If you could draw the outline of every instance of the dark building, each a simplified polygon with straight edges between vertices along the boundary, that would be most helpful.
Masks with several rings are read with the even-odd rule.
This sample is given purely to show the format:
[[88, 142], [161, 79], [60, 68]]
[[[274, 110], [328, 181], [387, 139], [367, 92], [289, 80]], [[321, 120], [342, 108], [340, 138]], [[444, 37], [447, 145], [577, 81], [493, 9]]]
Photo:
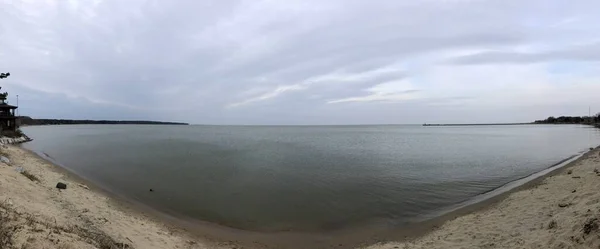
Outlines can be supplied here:
[[17, 106], [9, 105], [6, 101], [8, 94], [7, 92], [3, 93], [0, 93], [0, 133], [4, 135], [5, 134], [11, 134], [16, 132], [18, 128], [18, 119], [15, 115], [15, 111], [18, 107]]

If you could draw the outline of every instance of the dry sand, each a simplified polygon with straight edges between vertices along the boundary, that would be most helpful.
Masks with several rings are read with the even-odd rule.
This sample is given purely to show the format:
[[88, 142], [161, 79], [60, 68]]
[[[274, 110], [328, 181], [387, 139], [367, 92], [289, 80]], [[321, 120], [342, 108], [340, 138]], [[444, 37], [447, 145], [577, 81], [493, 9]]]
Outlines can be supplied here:
[[399, 248], [403, 249], [410, 248], [600, 248], [600, 148], [588, 153], [581, 158], [531, 187], [512, 193], [495, 203], [481, 210], [449, 220], [433, 231], [411, 241], [396, 242], [374, 245], [367, 249]]
[[[89, 188], [57, 167], [25, 150], [15, 146], [3, 146], [0, 151], [12, 161], [8, 164], [0, 162], [0, 248], [43, 248], [75, 249], [81, 248], [248, 248], [226, 242], [218, 242], [192, 236], [183, 230], [168, 226], [141, 212], [118, 205], [103, 193]], [[365, 247], [369, 249], [392, 248], [600, 248], [600, 172], [599, 148], [530, 187], [506, 195], [487, 207], [456, 218], [447, 220], [434, 230], [414, 239], [397, 242], [388, 242]], [[17, 170], [19, 166], [39, 180], [31, 180]], [[60, 191], [54, 187], [58, 181], [67, 183], [67, 189]]]
[[[59, 249], [102, 248], [231, 248], [234, 246], [226, 246], [193, 238], [181, 231], [168, 227], [141, 213], [119, 207], [105, 195], [90, 189], [62, 172], [52, 164], [17, 146], [3, 146], [0, 152], [10, 159], [10, 164], [0, 163], [0, 248], [39, 249], [61, 248]], [[19, 166], [39, 180], [32, 180], [16, 170]], [[63, 182], [68, 185], [66, 190], [58, 190], [56, 186], [57, 182]]]

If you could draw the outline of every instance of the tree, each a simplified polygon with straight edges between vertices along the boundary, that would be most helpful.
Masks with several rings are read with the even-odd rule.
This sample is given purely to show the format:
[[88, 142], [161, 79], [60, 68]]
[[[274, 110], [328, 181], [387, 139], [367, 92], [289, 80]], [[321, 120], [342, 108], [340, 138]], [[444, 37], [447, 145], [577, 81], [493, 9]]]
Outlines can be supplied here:
[[[0, 79], [2, 79], [6, 78], [10, 76], [10, 73], [8, 72], [6, 73], [0, 73]], [[0, 99], [6, 100], [5, 99], [7, 98], [8, 94], [7, 92], [3, 92], [5, 93], [0, 93]], [[1, 86], [0, 88], [1, 90]]]

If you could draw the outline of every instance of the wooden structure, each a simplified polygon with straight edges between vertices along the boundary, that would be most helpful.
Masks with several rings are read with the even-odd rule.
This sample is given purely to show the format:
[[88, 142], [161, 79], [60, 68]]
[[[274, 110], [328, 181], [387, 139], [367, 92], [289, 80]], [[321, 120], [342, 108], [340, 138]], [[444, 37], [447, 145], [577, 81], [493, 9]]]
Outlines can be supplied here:
[[5, 102], [9, 93], [5, 92], [0, 94], [0, 131], [1, 135], [15, 133], [17, 130], [19, 125], [18, 123], [18, 119], [15, 115], [15, 110], [19, 107], [11, 105]]

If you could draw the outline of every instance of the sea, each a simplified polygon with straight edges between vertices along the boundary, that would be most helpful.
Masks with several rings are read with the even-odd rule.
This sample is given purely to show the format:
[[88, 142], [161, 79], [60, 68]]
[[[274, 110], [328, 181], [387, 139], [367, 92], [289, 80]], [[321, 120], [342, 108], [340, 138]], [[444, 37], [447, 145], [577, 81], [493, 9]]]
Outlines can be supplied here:
[[430, 218], [515, 181], [544, 170], [566, 159], [600, 145], [600, 129], [582, 125], [510, 125], [464, 126], [378, 125], [344, 126], [219, 126], [197, 125], [182, 126], [160, 125], [58, 125], [22, 127], [23, 131], [34, 140], [23, 146], [106, 190], [170, 215], [191, 221], [199, 221], [247, 231], [270, 232], [291, 231], [312, 233], [378, 224], [401, 227]]

